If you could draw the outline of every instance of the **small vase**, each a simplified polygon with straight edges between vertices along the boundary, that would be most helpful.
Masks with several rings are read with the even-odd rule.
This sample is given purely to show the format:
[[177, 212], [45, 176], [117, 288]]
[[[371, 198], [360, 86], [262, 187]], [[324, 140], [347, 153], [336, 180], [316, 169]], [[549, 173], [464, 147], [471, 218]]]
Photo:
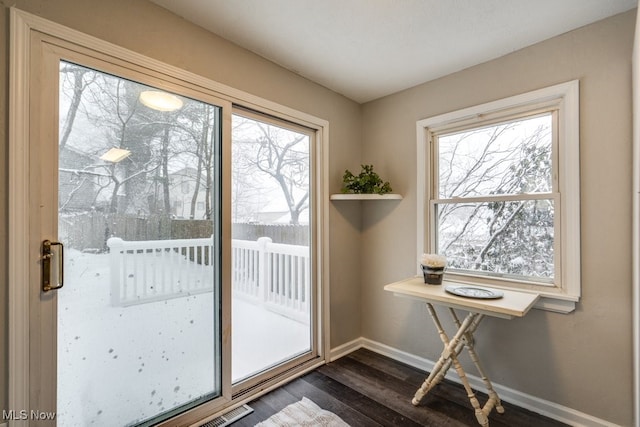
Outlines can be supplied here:
[[444, 267], [432, 267], [421, 265], [423, 273], [424, 279], [425, 284], [431, 284], [438, 285], [442, 284], [443, 277], [444, 271]]

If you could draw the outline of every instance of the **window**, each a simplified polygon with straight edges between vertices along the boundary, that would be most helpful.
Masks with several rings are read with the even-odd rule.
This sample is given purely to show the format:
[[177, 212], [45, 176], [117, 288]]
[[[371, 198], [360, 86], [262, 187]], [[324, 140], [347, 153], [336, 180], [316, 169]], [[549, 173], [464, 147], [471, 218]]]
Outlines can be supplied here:
[[418, 126], [419, 190], [419, 252], [438, 253], [447, 257], [448, 265], [446, 280], [467, 282], [500, 287], [533, 290], [546, 297], [541, 306], [560, 311], [571, 311], [580, 295], [579, 210], [578, 81], [569, 83], [419, 121]]

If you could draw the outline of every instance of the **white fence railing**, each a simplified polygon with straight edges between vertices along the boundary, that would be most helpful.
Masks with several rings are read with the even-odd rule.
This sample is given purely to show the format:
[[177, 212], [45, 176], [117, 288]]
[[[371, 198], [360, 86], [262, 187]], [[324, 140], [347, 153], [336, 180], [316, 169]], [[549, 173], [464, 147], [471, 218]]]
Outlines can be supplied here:
[[263, 304], [271, 310], [307, 323], [309, 319], [310, 301], [310, 288], [311, 271], [309, 247], [274, 243], [267, 237], [263, 237], [255, 241], [232, 240], [232, 279], [234, 295]]
[[110, 238], [107, 242], [110, 251], [111, 297], [112, 305], [126, 306], [213, 291], [212, 238], [141, 241], [125, 241], [119, 238]]
[[[110, 250], [111, 288], [112, 305], [126, 306], [213, 291], [213, 255], [211, 238], [146, 241], [125, 241], [119, 238], [110, 238], [107, 243]], [[264, 236], [256, 241], [232, 240], [232, 283], [234, 295], [265, 306], [269, 309], [300, 321], [309, 321], [311, 271], [309, 247], [274, 243]]]

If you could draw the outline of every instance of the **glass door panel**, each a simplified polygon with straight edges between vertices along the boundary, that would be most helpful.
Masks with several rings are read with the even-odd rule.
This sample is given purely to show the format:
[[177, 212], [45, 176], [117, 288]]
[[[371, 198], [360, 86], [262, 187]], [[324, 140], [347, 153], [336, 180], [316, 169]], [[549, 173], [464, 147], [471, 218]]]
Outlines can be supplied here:
[[59, 426], [115, 426], [154, 422], [221, 395], [220, 260], [220, 107], [163, 91], [106, 73], [64, 61], [60, 63], [59, 104], [58, 237], [65, 245], [64, 288], [58, 291], [58, 350], [57, 405]]
[[311, 186], [311, 153], [312, 132], [273, 118], [241, 111], [232, 117], [232, 380], [234, 384], [252, 378], [313, 352], [312, 280], [310, 216]]

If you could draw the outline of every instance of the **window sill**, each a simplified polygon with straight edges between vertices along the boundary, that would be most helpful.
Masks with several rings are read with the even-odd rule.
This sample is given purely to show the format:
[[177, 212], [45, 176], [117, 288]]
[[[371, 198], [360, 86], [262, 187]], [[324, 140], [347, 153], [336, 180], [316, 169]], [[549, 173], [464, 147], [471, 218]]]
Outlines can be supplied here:
[[553, 297], [541, 296], [539, 300], [536, 303], [533, 308], [548, 311], [564, 314], [568, 314], [575, 311], [576, 305], [575, 301], [556, 298]]

